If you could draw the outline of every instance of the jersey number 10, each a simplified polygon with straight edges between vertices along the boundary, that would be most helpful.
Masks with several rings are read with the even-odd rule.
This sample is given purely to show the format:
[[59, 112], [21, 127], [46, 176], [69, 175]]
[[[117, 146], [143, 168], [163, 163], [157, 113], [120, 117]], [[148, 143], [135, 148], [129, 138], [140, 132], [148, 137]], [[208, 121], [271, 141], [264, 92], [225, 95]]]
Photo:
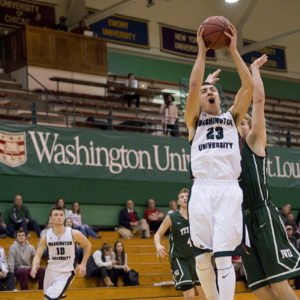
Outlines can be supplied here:
[[57, 254], [58, 255], [64, 255], [65, 253], [65, 248], [63, 247], [59, 247], [61, 248], [56, 248]]

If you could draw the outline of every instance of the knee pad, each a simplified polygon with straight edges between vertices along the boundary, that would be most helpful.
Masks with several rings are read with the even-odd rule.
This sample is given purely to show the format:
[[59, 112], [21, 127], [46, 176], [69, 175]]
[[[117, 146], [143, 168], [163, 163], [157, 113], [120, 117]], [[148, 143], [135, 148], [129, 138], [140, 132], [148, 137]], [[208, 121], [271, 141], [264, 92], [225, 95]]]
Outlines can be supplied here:
[[217, 257], [215, 260], [217, 269], [219, 270], [230, 269], [232, 266], [232, 258], [227, 256], [225, 257]]
[[203, 253], [203, 254], [196, 256], [196, 266], [198, 270], [203, 271], [210, 268], [211, 266], [211, 260], [212, 254], [210, 253]]

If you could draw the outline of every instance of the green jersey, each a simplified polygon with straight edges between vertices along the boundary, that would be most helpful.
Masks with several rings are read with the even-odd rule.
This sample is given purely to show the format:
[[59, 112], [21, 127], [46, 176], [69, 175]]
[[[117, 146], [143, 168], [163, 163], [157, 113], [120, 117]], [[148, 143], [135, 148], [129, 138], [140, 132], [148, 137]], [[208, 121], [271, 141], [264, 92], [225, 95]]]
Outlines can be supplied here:
[[264, 205], [264, 201], [269, 200], [269, 195], [267, 187], [266, 178], [266, 157], [262, 157], [257, 155], [253, 152], [245, 141], [244, 141], [242, 145], [241, 154], [242, 159], [241, 162], [242, 171], [239, 182], [241, 187], [243, 191], [243, 210], [252, 210], [262, 205]]
[[192, 243], [190, 238], [189, 221], [182, 216], [179, 211], [169, 214], [171, 220], [172, 226], [169, 237], [169, 252], [170, 258], [189, 258], [194, 256], [194, 251]]

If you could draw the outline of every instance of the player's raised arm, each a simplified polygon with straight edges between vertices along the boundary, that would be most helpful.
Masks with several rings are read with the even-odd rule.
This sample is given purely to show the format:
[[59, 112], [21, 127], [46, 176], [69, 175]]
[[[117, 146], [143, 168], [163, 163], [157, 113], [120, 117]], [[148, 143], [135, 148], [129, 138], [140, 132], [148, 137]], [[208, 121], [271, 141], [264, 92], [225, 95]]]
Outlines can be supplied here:
[[253, 62], [250, 67], [254, 83], [253, 103], [252, 112], [252, 127], [249, 136], [249, 141], [252, 146], [255, 153], [260, 154], [256, 152], [261, 152], [265, 153], [265, 149], [267, 141], [266, 132], [264, 111], [265, 97], [263, 82], [259, 70], [268, 60], [267, 55], [264, 54]]
[[45, 249], [47, 245], [46, 244], [46, 234], [45, 234], [41, 237], [39, 245], [37, 249], [37, 251], [32, 262], [32, 266], [30, 275], [31, 275], [32, 278], [35, 278], [36, 275], [39, 267], [41, 258]]
[[224, 32], [225, 35], [231, 39], [228, 49], [230, 53], [236, 66], [241, 82], [241, 87], [238, 92], [235, 98], [234, 103], [230, 110], [235, 120], [237, 127], [241, 122], [250, 105], [254, 87], [253, 80], [251, 74], [243, 60], [240, 55], [237, 49], [236, 42], [237, 44], [237, 33], [235, 27], [230, 23], [228, 26], [231, 32], [231, 34]]
[[171, 228], [172, 223], [169, 215], [167, 215], [157, 231], [154, 236], [154, 241], [157, 252], [157, 256], [159, 257], [163, 257], [166, 255], [165, 248], [163, 245], [161, 245], [160, 241], [162, 237], [166, 232], [169, 228]]
[[184, 116], [185, 122], [189, 131], [189, 140], [191, 140], [194, 134], [196, 126], [196, 123], [199, 117], [200, 111], [200, 90], [202, 83], [204, 75], [205, 63], [206, 53], [208, 49], [206, 47], [202, 37], [204, 30], [204, 28], [199, 27], [197, 34], [198, 52], [197, 58], [193, 67], [190, 78], [189, 87], [189, 94], [186, 103], [186, 111]]
[[74, 242], [78, 242], [84, 249], [84, 251], [83, 258], [81, 262], [77, 267], [80, 276], [85, 276], [86, 272], [86, 267], [87, 261], [89, 257], [91, 250], [92, 247], [90, 242], [88, 240], [80, 231], [72, 229], [72, 233], [74, 238]]

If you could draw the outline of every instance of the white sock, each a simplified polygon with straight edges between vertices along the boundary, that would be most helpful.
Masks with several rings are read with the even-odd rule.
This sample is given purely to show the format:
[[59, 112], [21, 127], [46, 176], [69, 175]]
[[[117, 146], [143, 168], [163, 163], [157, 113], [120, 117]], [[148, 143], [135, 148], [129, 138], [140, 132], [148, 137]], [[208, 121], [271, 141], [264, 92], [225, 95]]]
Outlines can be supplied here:
[[232, 264], [232, 262], [231, 257], [218, 257], [215, 259], [216, 263], [218, 276], [219, 298], [219, 300], [233, 300], [234, 298], [236, 280], [236, 276], [234, 268]]
[[215, 272], [214, 270], [211, 263], [211, 258], [212, 254], [208, 253], [204, 253], [196, 257], [196, 271], [207, 300], [219, 300], [218, 289], [217, 291], [216, 280]]

